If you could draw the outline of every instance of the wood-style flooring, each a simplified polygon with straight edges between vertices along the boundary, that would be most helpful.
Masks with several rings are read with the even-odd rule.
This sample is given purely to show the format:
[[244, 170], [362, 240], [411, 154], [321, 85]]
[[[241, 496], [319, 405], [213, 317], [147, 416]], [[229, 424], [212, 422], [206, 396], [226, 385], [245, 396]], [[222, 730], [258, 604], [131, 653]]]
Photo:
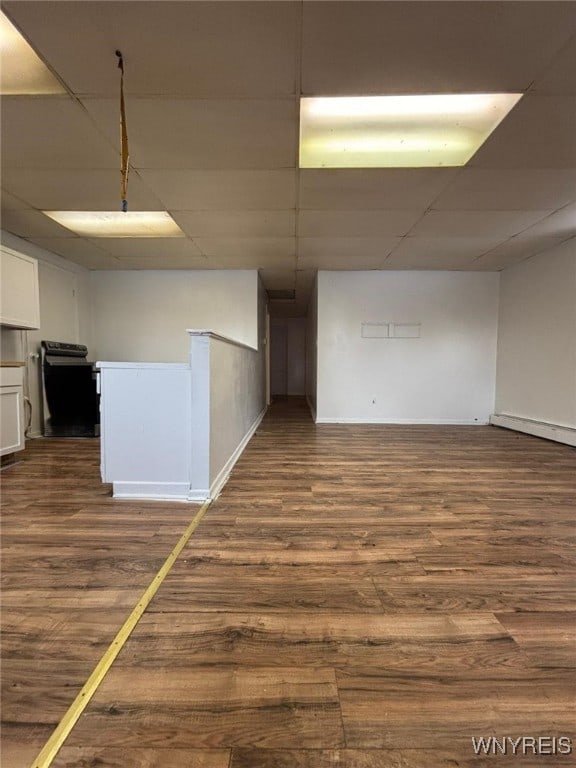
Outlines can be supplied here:
[[[576, 765], [576, 755], [474, 755], [471, 737], [571, 737], [576, 751], [576, 521], [576, 450], [565, 446], [493, 427], [353, 425], [313, 425], [304, 402], [291, 399], [274, 404], [235, 468], [220, 498], [211, 506], [54, 762], [56, 768], [465, 768], [498, 764], [531, 767]], [[99, 446], [95, 440], [34, 440], [14, 465], [3, 470], [2, 653], [2, 768], [28, 768], [197, 510], [188, 504], [115, 502], [99, 479]]]

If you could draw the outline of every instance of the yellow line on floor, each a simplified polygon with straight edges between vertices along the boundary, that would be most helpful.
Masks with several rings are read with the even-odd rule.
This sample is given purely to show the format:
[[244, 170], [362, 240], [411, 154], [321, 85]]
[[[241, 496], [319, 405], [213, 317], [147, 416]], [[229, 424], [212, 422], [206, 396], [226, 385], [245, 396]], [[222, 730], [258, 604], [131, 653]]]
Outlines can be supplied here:
[[207, 510], [210, 502], [206, 502], [199, 510], [158, 572], [121, 628], [75, 699], [33, 763], [31, 768], [48, 768], [51, 764], [84, 710], [106, 675], [111, 666], [134, 629], [171, 568]]

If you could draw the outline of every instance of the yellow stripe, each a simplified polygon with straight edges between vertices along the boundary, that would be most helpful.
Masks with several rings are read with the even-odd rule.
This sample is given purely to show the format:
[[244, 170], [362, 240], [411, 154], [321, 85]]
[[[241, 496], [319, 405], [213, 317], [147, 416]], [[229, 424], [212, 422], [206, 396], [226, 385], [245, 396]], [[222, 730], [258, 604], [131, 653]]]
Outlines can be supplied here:
[[133, 630], [192, 534], [200, 522], [210, 503], [206, 502], [200, 509], [160, 569], [132, 612], [119, 631], [88, 679], [37, 757], [32, 764], [31, 768], [47, 768], [52, 762], [102, 681]]

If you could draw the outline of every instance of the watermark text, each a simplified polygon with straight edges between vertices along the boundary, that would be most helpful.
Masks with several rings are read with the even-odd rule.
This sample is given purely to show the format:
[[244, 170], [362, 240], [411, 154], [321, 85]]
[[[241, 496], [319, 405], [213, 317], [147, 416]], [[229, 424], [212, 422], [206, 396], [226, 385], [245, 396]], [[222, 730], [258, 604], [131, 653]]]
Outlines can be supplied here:
[[523, 736], [518, 737], [504, 736], [499, 737], [489, 736], [472, 737], [473, 750], [475, 755], [495, 755], [499, 754], [520, 755], [567, 755], [572, 753], [572, 739], [567, 736]]

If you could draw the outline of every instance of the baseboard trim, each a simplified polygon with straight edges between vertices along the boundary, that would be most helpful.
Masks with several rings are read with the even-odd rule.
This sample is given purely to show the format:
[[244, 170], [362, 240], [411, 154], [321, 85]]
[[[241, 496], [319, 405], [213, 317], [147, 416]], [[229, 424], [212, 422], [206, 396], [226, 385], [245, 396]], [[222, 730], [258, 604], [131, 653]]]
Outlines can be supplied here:
[[183, 502], [190, 501], [189, 496], [190, 488], [188, 483], [179, 482], [167, 483], [161, 482], [121, 481], [112, 483], [114, 498], [121, 499], [158, 500], [183, 501]]
[[229, 459], [211, 484], [208, 497], [200, 500], [216, 499], [219, 494], [226, 483], [233, 468], [248, 443], [256, 431], [263, 419], [267, 409], [265, 407], [257, 417]]
[[318, 424], [360, 424], [405, 425], [450, 425], [473, 426], [485, 426], [489, 424], [489, 420], [451, 420], [429, 419], [401, 419], [379, 418], [320, 418], [315, 419]]
[[546, 439], [576, 447], [576, 429], [546, 422], [542, 422], [521, 417], [512, 416], [507, 414], [493, 414], [489, 422], [493, 425], [529, 434]]
[[211, 499], [210, 489], [189, 489], [187, 495], [187, 501], [195, 503], [203, 503]]

